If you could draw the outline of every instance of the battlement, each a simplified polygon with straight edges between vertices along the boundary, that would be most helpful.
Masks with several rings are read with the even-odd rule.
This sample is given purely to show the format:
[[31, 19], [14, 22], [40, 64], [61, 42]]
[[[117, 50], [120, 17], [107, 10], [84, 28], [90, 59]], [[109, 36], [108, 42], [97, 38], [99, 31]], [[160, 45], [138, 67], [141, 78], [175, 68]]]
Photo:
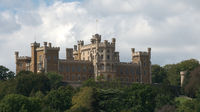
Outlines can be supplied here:
[[[47, 50], [60, 50], [60, 47], [52, 47], [52, 44], [50, 43], [44, 42], [43, 46], [39, 47], [36, 49], [37, 51], [44, 50], [45, 47]], [[39, 46], [39, 43], [38, 44]]]
[[33, 43], [31, 43], [31, 47], [40, 47], [40, 43], [37, 43], [36, 41]]
[[133, 53], [133, 56], [146, 56], [144, 55], [148, 56], [148, 52], [144, 52], [141, 51]]
[[21, 56], [16, 59], [18, 60], [31, 60], [31, 57], [25, 56]]
[[145, 52], [147, 51], [141, 51], [135, 52], [135, 48], [130, 49], [132, 50], [132, 56], [150, 56], [151, 54], [151, 48], [146, 49], [149, 51]]
[[138, 64], [130, 62], [119, 62], [118, 65], [122, 65], [135, 66], [140, 66]]
[[84, 41], [83, 40], [79, 40], [78, 42], [77, 40], [78, 45], [84, 46], [82, 45], [84, 45]]
[[62, 63], [81, 63], [79, 64], [84, 63], [93, 63], [91, 61], [83, 60], [69, 60], [63, 59], [59, 59], [59, 62]]

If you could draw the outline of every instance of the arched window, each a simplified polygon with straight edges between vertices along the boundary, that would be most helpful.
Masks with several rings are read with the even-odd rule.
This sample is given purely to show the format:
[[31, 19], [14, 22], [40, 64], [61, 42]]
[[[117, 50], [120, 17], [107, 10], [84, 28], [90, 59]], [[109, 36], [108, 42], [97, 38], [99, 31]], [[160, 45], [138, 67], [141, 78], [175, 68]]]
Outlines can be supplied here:
[[110, 64], [105, 65], [107, 66], [107, 70], [110, 70], [111, 68]]
[[100, 70], [104, 70], [104, 64], [100, 64]]

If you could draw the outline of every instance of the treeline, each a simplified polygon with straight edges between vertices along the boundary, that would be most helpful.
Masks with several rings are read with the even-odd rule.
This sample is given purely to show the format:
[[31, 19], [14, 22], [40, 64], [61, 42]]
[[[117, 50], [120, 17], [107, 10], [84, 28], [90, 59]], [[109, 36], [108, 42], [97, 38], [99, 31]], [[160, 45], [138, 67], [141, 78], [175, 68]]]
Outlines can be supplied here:
[[[135, 83], [130, 85], [126, 85], [122, 84], [118, 81], [113, 81], [97, 83], [92, 79], [88, 80], [83, 83], [81, 87], [75, 88], [66, 83], [62, 83], [62, 76], [56, 73], [36, 74], [31, 73], [33, 72], [24, 71], [20, 72], [16, 77], [13, 72], [9, 71], [6, 67], [0, 66], [0, 112], [198, 112], [200, 109], [200, 70], [199, 63], [196, 59], [191, 59], [176, 64], [172, 64], [163, 66], [156, 65], [152, 65], [152, 80], [154, 84], [145, 84]], [[186, 79], [184, 82], [183, 88], [180, 88], [180, 71], [187, 71]]]

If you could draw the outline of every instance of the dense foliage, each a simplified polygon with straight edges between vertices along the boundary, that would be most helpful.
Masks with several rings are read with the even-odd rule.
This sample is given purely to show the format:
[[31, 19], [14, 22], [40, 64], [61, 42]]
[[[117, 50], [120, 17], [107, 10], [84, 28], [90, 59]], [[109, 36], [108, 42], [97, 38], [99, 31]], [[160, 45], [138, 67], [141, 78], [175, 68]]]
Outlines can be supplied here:
[[10, 79], [14, 77], [14, 72], [10, 71], [9, 69], [5, 67], [0, 65], [0, 81], [3, 80], [3, 81], [6, 80]]
[[[15, 76], [13, 72], [6, 68], [7, 67], [0, 66], [0, 73], [1, 77], [0, 84], [0, 112], [199, 112], [200, 108], [200, 69], [198, 61], [194, 59], [189, 59], [176, 64], [169, 64], [164, 66], [156, 65], [152, 65], [152, 80], [153, 84], [145, 84], [135, 83], [128, 85], [123, 84], [116, 80], [107, 82], [99, 80], [100, 81], [96, 82], [92, 79], [83, 82], [82, 87], [74, 88], [68, 84], [61, 81], [63, 77], [59, 74], [55, 73], [35, 74], [31, 72], [27, 71], [22, 71]], [[180, 71], [187, 71], [185, 78], [184, 85], [182, 89], [180, 89]]]

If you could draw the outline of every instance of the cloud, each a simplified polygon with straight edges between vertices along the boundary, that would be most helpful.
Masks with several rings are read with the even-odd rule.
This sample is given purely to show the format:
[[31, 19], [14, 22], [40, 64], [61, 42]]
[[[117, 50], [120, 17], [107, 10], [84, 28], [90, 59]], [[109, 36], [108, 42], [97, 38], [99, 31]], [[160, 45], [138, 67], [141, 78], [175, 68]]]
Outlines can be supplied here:
[[[178, 0], [153, 0], [149, 1], [145, 0], [94, 0], [72, 1], [66, 1], [66, 2], [59, 0], [46, 4], [44, 0], [35, 2], [30, 0], [23, 2], [21, 0], [17, 0], [16, 2], [8, 0], [0, 0], [0, 9], [5, 9], [0, 12], [0, 27], [0, 39], [0, 49], [2, 53], [0, 56], [0, 63], [14, 70], [15, 66], [14, 59], [14, 51], [16, 50], [20, 51], [20, 55], [30, 55], [30, 43], [37, 39], [38, 42], [49, 41], [55, 46], [61, 46], [60, 58], [65, 58], [65, 47], [73, 47], [77, 40], [85, 40], [86, 44], [90, 42], [91, 36], [97, 32], [102, 35], [102, 39], [111, 40], [111, 38], [116, 37], [117, 41], [116, 50], [120, 52], [120, 57], [121, 61], [131, 61], [131, 48], [135, 48], [138, 50], [147, 51], [148, 46], [152, 48], [152, 63], [164, 65], [165, 64], [174, 63], [185, 59], [194, 58], [199, 59], [200, 53], [197, 52], [200, 46], [199, 44], [200, 40], [199, 36], [200, 22], [200, 12], [198, 0], [191, 1], [185, 0], [180, 1]], [[96, 27], [96, 19], [98, 19], [97, 28]]]
[[0, 12], [0, 26], [1, 24], [0, 30], [0, 34], [12, 33], [13, 32], [20, 29], [20, 25], [17, 23], [15, 15], [14, 16], [11, 12], [7, 11], [4, 11], [6, 12]]

